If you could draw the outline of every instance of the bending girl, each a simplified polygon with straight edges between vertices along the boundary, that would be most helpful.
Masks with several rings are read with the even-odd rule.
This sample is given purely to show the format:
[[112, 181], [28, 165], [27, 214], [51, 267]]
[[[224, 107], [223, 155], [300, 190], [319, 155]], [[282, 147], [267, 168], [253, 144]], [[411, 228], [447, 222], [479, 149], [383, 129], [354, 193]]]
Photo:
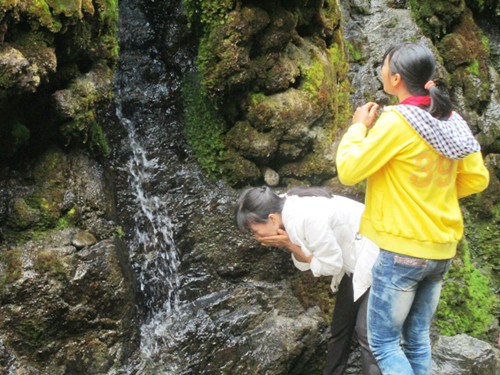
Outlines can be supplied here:
[[351, 337], [356, 330], [362, 353], [363, 374], [376, 375], [380, 373], [367, 344], [366, 323], [367, 293], [371, 283], [371, 269], [380, 249], [375, 244], [358, 234], [359, 223], [365, 206], [353, 200], [339, 196], [333, 196], [322, 188], [295, 188], [288, 191], [285, 196], [279, 196], [268, 187], [247, 189], [240, 195], [236, 215], [237, 226], [242, 230], [250, 230], [258, 241], [266, 246], [283, 247], [290, 251], [294, 265], [302, 271], [310, 270], [314, 276], [333, 276], [331, 286], [334, 292], [338, 290], [331, 327], [331, 337], [328, 344], [328, 354], [324, 375], [339, 375], [344, 373], [349, 356]]

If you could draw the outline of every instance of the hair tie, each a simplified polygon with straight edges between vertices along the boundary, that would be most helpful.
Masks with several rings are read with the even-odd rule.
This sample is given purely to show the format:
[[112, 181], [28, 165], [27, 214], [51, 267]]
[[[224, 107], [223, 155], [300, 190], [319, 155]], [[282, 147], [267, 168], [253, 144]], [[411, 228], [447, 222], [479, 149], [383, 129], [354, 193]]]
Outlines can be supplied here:
[[434, 82], [435, 81], [430, 80], [425, 84], [424, 88], [428, 91], [433, 87], [435, 87], [436, 86]]

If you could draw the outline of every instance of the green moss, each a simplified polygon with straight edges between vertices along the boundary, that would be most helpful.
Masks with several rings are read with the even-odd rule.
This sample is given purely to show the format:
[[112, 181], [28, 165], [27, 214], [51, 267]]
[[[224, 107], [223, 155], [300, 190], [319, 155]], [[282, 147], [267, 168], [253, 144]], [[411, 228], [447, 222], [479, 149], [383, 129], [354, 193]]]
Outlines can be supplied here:
[[250, 94], [250, 99], [251, 105], [256, 106], [262, 102], [266, 99], [266, 95], [260, 92], [258, 93], [254, 93]]
[[491, 51], [491, 47], [490, 42], [487, 36], [483, 35], [482, 34], [481, 39], [482, 45], [487, 54], [489, 55]]
[[223, 133], [225, 125], [211, 101], [210, 101], [201, 85], [199, 74], [192, 74], [187, 76], [183, 84], [183, 97], [185, 104], [185, 121], [187, 140], [200, 164], [209, 175], [214, 178], [221, 177], [223, 171], [222, 164], [225, 159], [225, 147], [223, 137]]
[[0, 157], [5, 158], [13, 156], [19, 149], [27, 144], [30, 138], [30, 131], [23, 123], [16, 119], [12, 121], [6, 121], [0, 125]]
[[317, 56], [312, 56], [312, 63], [308, 66], [299, 66], [303, 80], [301, 84], [301, 88], [307, 92], [310, 99], [316, 100], [325, 75], [325, 67], [323, 61]]
[[292, 289], [294, 294], [306, 309], [313, 307], [318, 306], [323, 313], [326, 320], [330, 325], [335, 304], [335, 299], [332, 295], [330, 286], [331, 282], [331, 277], [315, 277], [309, 272], [296, 272], [291, 279]]
[[0, 251], [0, 296], [3, 295], [7, 286], [12, 283], [19, 279], [22, 273], [22, 265], [21, 254], [20, 250], [16, 249], [7, 249]]
[[458, 259], [454, 261], [446, 277], [439, 304], [436, 315], [436, 324], [441, 334], [448, 335], [454, 335], [463, 333], [480, 338], [483, 338], [489, 327], [494, 320], [493, 310], [496, 302], [495, 296], [491, 288], [491, 285], [487, 277], [480, 272], [471, 262], [470, 253], [467, 241], [463, 240], [460, 244], [458, 251]]
[[465, 2], [461, 0], [410, 0], [409, 3], [413, 16], [417, 23], [425, 34], [434, 41], [438, 40], [445, 35], [449, 33], [454, 24], [456, 24], [465, 9]]
[[56, 223], [56, 228], [61, 229], [66, 228], [70, 226], [70, 222], [67, 217], [63, 216], [58, 219]]
[[347, 42], [347, 46], [348, 50], [353, 62], [360, 62], [363, 58], [363, 53], [360, 47], [358, 46], [356, 46], [352, 43], [351, 42]]
[[[0, 16], [2, 24], [8, 28], [7, 38], [10, 45], [22, 52], [32, 65], [27, 66], [25, 74], [37, 74], [36, 69], [38, 65], [41, 82], [33, 96], [26, 99], [40, 103], [40, 98], [51, 94], [47, 89], [46, 82], [50, 78], [49, 90], [68, 88], [68, 81], [77, 75], [73, 74], [69, 79], [64, 73], [64, 67], [79, 65], [81, 70], [94, 72], [95, 88], [89, 95], [81, 95], [81, 107], [76, 109], [77, 116], [68, 123], [62, 124], [46, 111], [29, 102], [22, 104], [40, 111], [39, 116], [31, 115], [29, 120], [33, 123], [23, 123], [24, 128], [15, 127], [14, 142], [9, 142], [10, 147], [3, 147], [0, 140], [0, 157], [6, 158], [15, 157], [22, 143], [26, 141], [28, 135], [27, 130], [42, 126], [58, 128], [46, 130], [47, 134], [61, 135], [67, 139], [67, 145], [84, 144], [94, 153], [109, 154], [109, 149], [101, 125], [97, 120], [97, 111], [107, 105], [112, 97], [112, 70], [107, 71], [102, 67], [113, 67], [118, 57], [117, 23], [118, 19], [118, 0], [47, 0], [1, 1]], [[21, 92], [12, 90], [14, 82], [5, 82], [9, 77], [0, 71], [0, 97], [17, 99]], [[52, 58], [57, 56], [57, 72], [55, 62], [45, 63], [48, 54]], [[0, 119], [0, 127], [4, 133], [6, 127], [3, 115]], [[72, 82], [68, 89], [78, 91], [78, 83]], [[25, 120], [27, 116], [21, 114], [17, 117]], [[0, 134], [1, 140], [6, 140], [5, 134]], [[40, 118], [45, 119], [44, 124], [38, 123]], [[96, 78], [97, 74], [103, 75]]]
[[234, 8], [236, 1], [234, 0], [183, 0], [185, 11], [190, 25], [200, 24], [208, 26], [222, 24], [226, 21], [228, 12]]
[[125, 233], [122, 227], [122, 226], [117, 225], [115, 229], [115, 233], [118, 238], [123, 239], [125, 237]]
[[34, 268], [38, 273], [43, 274], [58, 279], [67, 279], [67, 273], [59, 252], [50, 250], [44, 250], [39, 252], [38, 252], [34, 261]]
[[340, 23], [342, 18], [342, 15], [337, 2], [334, 0], [325, 0], [321, 9], [321, 11], [323, 15], [328, 21], [329, 25], [332, 29], [336, 29]]
[[17, 319], [13, 324], [13, 331], [19, 335], [20, 339], [27, 350], [35, 350], [43, 346], [49, 341], [49, 337], [47, 333], [48, 329], [46, 323], [41, 320], [33, 319]]
[[328, 49], [331, 62], [335, 69], [338, 83], [337, 89], [333, 91], [334, 100], [333, 101], [333, 110], [335, 113], [335, 122], [332, 131], [332, 138], [337, 132], [338, 128], [344, 128], [349, 125], [351, 116], [350, 95], [351, 86], [347, 76], [349, 70], [349, 66], [346, 53], [342, 45], [334, 45]]
[[110, 148], [102, 128], [97, 122], [92, 122], [89, 126], [90, 142], [90, 146], [92, 151], [96, 153], [100, 153], [105, 156], [109, 156], [110, 152]]
[[474, 59], [471, 64], [467, 67], [466, 71], [471, 74], [477, 76], [475, 77], [480, 77], [480, 72], [479, 61], [476, 59]]
[[[72, 95], [75, 108], [74, 111], [75, 114], [72, 120], [61, 125], [61, 133], [68, 139], [68, 144], [72, 141], [79, 143], [88, 144], [90, 150], [96, 154], [109, 155], [110, 149], [102, 128], [97, 119], [97, 115], [96, 108], [99, 104], [110, 100], [111, 92], [106, 91], [111, 89], [111, 87], [101, 85], [112, 73], [110, 69], [104, 68], [96, 70], [94, 77], [84, 77], [76, 80], [70, 85], [69, 89]], [[93, 79], [97, 80], [94, 83]]]
[[56, 33], [60, 31], [62, 27], [62, 24], [60, 20], [52, 15], [49, 4], [44, 0], [33, 0], [25, 3], [27, 3], [25, 10], [28, 16], [32, 29], [38, 29], [40, 25], [47, 28], [50, 31]]
[[465, 236], [470, 244], [471, 252], [471, 256], [478, 265], [490, 275], [490, 279], [494, 290], [500, 290], [500, 257], [498, 257], [498, 240], [500, 237], [500, 203], [492, 204], [488, 201], [496, 193], [487, 191], [466, 199], [465, 201], [468, 213], [466, 217]]

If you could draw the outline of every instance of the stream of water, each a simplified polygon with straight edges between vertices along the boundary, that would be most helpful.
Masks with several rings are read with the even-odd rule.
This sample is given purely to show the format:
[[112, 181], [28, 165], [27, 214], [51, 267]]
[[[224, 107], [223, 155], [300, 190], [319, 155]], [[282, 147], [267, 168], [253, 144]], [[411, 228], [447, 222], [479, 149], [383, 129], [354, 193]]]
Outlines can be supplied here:
[[128, 148], [129, 160], [122, 167], [123, 172], [128, 175], [127, 205], [133, 220], [133, 228], [127, 228], [130, 258], [137, 278], [144, 307], [144, 321], [141, 327], [140, 353], [127, 367], [125, 371], [129, 374], [173, 374], [178, 371], [174, 360], [169, 368], [158, 368], [154, 365], [155, 357], [162, 345], [167, 345], [169, 340], [161, 339], [171, 330], [167, 327], [173, 323], [170, 318], [174, 312], [179, 316], [180, 304], [179, 294], [181, 283], [178, 270], [180, 262], [178, 249], [173, 238], [173, 225], [164, 199], [156, 193], [156, 185], [164, 167], [150, 148], [155, 147], [148, 137], [149, 124], [155, 121], [159, 122], [164, 113], [158, 113], [153, 116], [149, 109], [156, 106], [162, 112], [162, 104], [170, 92], [164, 78], [167, 74], [153, 43], [153, 33], [136, 0], [125, 0], [120, 3], [121, 22], [119, 31], [121, 47], [119, 66], [115, 79], [116, 116], [125, 130], [124, 146]]

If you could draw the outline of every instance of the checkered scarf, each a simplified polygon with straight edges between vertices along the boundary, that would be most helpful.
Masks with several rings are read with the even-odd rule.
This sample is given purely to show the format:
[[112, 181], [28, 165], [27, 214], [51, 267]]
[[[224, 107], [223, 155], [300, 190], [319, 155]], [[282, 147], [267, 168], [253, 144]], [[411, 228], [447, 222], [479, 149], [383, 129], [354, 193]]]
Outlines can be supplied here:
[[440, 120], [435, 118], [428, 112], [416, 106], [410, 105], [397, 105], [392, 108], [394, 108], [401, 114], [402, 114], [409, 123], [425, 141], [441, 154], [451, 159], [461, 159], [475, 152], [480, 151], [480, 146], [474, 137], [465, 120], [456, 112], [452, 112], [451, 116], [445, 120]]

